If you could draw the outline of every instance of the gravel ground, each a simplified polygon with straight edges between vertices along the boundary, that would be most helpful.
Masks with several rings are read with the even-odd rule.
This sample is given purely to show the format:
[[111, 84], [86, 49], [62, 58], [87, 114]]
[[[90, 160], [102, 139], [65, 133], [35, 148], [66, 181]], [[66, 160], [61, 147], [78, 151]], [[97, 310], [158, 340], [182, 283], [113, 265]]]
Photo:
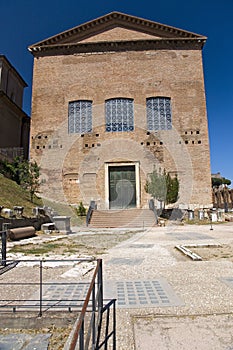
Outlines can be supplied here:
[[[233, 224], [215, 225], [213, 231], [206, 225], [193, 225], [158, 227], [143, 232], [127, 231], [124, 235], [123, 231], [106, 230], [102, 232], [97, 231], [65, 237], [59, 237], [60, 246], [55, 247], [49, 254], [55, 257], [74, 256], [75, 244], [80, 246], [76, 256], [87, 255], [92, 255], [103, 258], [104, 268], [104, 282], [113, 281], [151, 280], [164, 277], [183, 304], [178, 306], [126, 309], [128, 308], [117, 309], [117, 350], [153, 350], [156, 344], [158, 349], [179, 350], [192, 350], [196, 349], [205, 350], [229, 350], [233, 348], [233, 289], [222, 280], [226, 278], [233, 278], [232, 260], [233, 244]], [[177, 244], [220, 244], [221, 248], [198, 248], [197, 252], [203, 257], [203, 261], [195, 262], [183, 255], [174, 248]], [[52, 334], [50, 350], [61, 349], [66, 336], [69, 332], [69, 328], [56, 327], [51, 329], [46, 326], [48, 332]], [[46, 279], [54, 278], [54, 273], [62, 274], [70, 267], [59, 267], [55, 268], [48, 268], [44, 271]], [[128, 259], [132, 261], [136, 258], [143, 262], [135, 265], [131, 264], [114, 265], [112, 261], [117, 258]], [[17, 275], [26, 275], [31, 278], [26, 266], [21, 269], [16, 267]], [[7, 281], [14, 280], [13, 270], [5, 275]], [[61, 245], [67, 250], [62, 252]], [[37, 247], [41, 244], [35, 240]], [[32, 290], [25, 292], [31, 295]], [[148, 244], [152, 248], [145, 248]], [[37, 273], [37, 267], [33, 268]], [[61, 340], [60, 334], [64, 334]]]
[[[8, 242], [7, 259], [53, 259], [57, 260], [64, 259], [74, 259], [86, 257], [90, 257], [97, 258], [108, 252], [109, 249], [130, 238], [138, 232], [138, 230], [114, 231], [113, 233], [109, 231], [99, 232], [94, 231], [83, 234], [79, 233], [66, 236], [54, 234], [50, 235], [38, 234], [37, 237], [14, 242]], [[0, 290], [1, 300], [6, 300], [14, 299], [19, 304], [30, 298], [38, 289], [38, 285], [40, 276], [40, 269], [38, 263], [23, 262], [17, 265], [15, 268], [0, 276]], [[68, 320], [68, 325], [64, 326], [57, 326], [55, 321], [51, 326], [53, 322], [45, 319], [44, 323], [46, 326], [39, 327], [36, 323], [30, 328], [32, 322], [28, 322], [28, 326], [16, 326], [12, 327], [11, 324], [18, 323], [9, 318], [9, 313], [3, 313], [0, 322], [0, 335], [12, 333], [21, 333], [36, 334], [47, 333], [51, 334], [48, 350], [58, 350], [63, 349], [65, 343], [71, 331], [75, 318], [64, 315], [64, 320]], [[60, 262], [43, 268], [43, 282], [54, 280], [60, 280], [60, 276], [75, 266], [74, 262], [63, 267], [64, 263]], [[91, 271], [80, 278], [91, 279], [93, 268]], [[18, 285], [23, 283], [28, 285], [25, 287]], [[0, 301], [0, 306], [5, 303]], [[60, 319], [59, 324], [62, 323]]]

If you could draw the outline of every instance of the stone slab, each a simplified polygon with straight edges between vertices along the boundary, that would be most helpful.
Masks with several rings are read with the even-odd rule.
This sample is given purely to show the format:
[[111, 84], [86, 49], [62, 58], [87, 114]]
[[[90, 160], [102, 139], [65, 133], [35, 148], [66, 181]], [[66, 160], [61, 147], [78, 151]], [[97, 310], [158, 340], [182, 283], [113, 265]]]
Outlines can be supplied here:
[[160, 278], [156, 280], [116, 281], [106, 281], [105, 286], [104, 297], [108, 299], [113, 298], [117, 298], [117, 308], [149, 308], [171, 306], [182, 306], [183, 304], [180, 298], [178, 298], [171, 287], [164, 278]]
[[199, 316], [191, 315], [189, 316], [183, 316], [175, 317], [166, 316], [162, 317], [160, 316], [152, 318], [135, 318], [133, 325], [135, 337], [135, 350], [155, 349], [164, 350], [185, 350], [189, 349], [190, 350], [233, 350], [233, 319], [232, 315], [213, 315]]
[[27, 334], [9, 333], [11, 334], [4, 335], [0, 335], [0, 349], [3, 350], [34, 350], [32, 349], [40, 350], [44, 350], [48, 349], [50, 334], [38, 334], [34, 336]]
[[154, 246], [154, 244], [132, 244], [128, 247], [130, 248], [137, 249], [146, 249], [153, 248]]
[[167, 232], [166, 234], [169, 236], [174, 238], [178, 240], [205, 240], [214, 239], [211, 236], [203, 233], [193, 232], [178, 232], [174, 231], [176, 232]]
[[111, 258], [113, 259], [109, 260], [107, 264], [114, 265], [128, 265], [132, 266], [139, 265], [143, 262], [144, 259], [142, 258]]
[[[72, 309], [70, 310], [79, 309], [83, 306], [83, 301], [85, 300], [89, 286], [89, 283], [72, 283], [64, 281], [60, 284], [56, 282], [50, 282], [50, 285], [44, 286], [43, 290], [42, 299], [42, 306], [43, 304], [42, 311], [44, 312], [49, 309], [55, 311]], [[38, 310], [40, 306], [39, 297], [39, 293], [37, 292], [31, 296], [30, 300], [25, 303], [22, 308], [27, 308], [28, 310], [31, 308], [35, 310], [37, 308]]]

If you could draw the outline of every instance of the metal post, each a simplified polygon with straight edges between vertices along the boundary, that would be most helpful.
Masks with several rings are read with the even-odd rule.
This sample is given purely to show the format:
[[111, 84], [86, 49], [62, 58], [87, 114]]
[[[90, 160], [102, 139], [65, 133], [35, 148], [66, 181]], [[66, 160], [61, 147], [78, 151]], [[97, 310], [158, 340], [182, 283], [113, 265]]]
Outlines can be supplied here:
[[1, 264], [2, 266], [6, 266], [6, 250], [7, 238], [7, 234], [8, 228], [10, 225], [10, 223], [3, 223], [2, 226], [2, 231], [3, 229], [2, 236], [2, 259]]
[[82, 323], [79, 336], [79, 348], [80, 350], [84, 350], [84, 320], [83, 318]]
[[103, 288], [102, 271], [102, 261], [101, 259], [97, 261], [99, 261], [99, 262], [98, 279], [97, 279], [99, 295], [98, 300], [98, 309], [100, 308], [102, 311], [103, 307]]
[[96, 309], [95, 292], [95, 284], [93, 285], [92, 296], [92, 350], [95, 350], [96, 346], [96, 324], [95, 326], [96, 319], [95, 315]]
[[2, 255], [1, 264], [2, 266], [6, 266], [6, 231], [3, 231], [2, 234]]
[[104, 350], [108, 350], [108, 340], [109, 326], [110, 312], [110, 308], [108, 308], [107, 311], [106, 321], [105, 332], [105, 345]]
[[40, 260], [40, 287], [39, 285], [40, 289], [39, 293], [40, 295], [40, 304], [39, 317], [43, 316], [42, 315], [42, 291], [43, 293], [42, 288], [42, 283], [43, 279], [42, 278], [42, 260]]
[[212, 217], [210, 213], [210, 230], [213, 230], [212, 223]]
[[116, 300], [114, 300], [113, 305], [113, 350], [116, 350]]

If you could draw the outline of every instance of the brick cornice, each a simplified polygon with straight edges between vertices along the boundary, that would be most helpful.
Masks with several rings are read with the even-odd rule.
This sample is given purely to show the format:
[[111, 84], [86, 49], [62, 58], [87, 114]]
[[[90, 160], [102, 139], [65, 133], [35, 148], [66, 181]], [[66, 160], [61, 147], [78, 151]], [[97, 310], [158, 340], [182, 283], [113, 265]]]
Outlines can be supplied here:
[[84, 53], [107, 52], [134, 51], [141, 51], [169, 49], [174, 50], [201, 50], [205, 43], [206, 39], [171, 39], [161, 40], [163, 39], [155, 40], [139, 40], [125, 41], [103, 42], [90, 43], [68, 44], [52, 45], [40, 46], [34, 47], [30, 49], [31, 53], [36, 57], [44, 56], [57, 55], [67, 55], [75, 53]]

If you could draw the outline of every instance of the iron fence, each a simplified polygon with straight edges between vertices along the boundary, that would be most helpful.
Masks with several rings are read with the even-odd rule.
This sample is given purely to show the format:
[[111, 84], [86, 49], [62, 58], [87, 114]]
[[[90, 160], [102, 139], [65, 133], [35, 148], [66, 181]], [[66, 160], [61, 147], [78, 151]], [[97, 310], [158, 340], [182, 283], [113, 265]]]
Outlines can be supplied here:
[[[35, 259], [7, 260], [4, 254], [4, 259], [1, 260], [0, 274], [4, 274], [0, 281], [0, 312], [27, 312], [35, 312], [40, 317], [46, 312], [53, 311], [57, 312], [66, 310], [67, 312], [76, 311], [78, 314], [78, 318], [67, 342], [64, 349], [67, 350], [83, 350], [116, 349], [116, 300], [104, 301], [103, 293], [102, 260], [88, 259], [70, 259], [54, 260], [50, 259], [42, 260]], [[83, 262], [95, 262], [95, 267], [91, 282], [82, 281], [62, 282], [58, 280], [49, 281], [47, 275], [44, 279], [44, 272], [50, 264], [57, 263], [64, 265], [69, 264], [77, 264]], [[32, 275], [28, 276], [26, 272], [22, 281], [22, 273], [17, 273], [21, 264], [27, 268], [34, 267]], [[65, 289], [67, 293], [54, 297], [49, 297], [48, 288], [56, 288], [61, 291]], [[69, 295], [69, 290], [77, 288], [82, 291], [82, 298]], [[22, 298], [27, 291], [25, 298]], [[15, 297], [7, 297], [11, 295]], [[17, 269], [12, 268], [17, 266]], [[9, 272], [9, 269], [14, 269]], [[34, 297], [31, 297], [32, 293]]]
[[[89, 287], [88, 292], [79, 317], [72, 334], [65, 347], [64, 350], [97, 350], [102, 349], [106, 350], [111, 347], [112, 350], [116, 350], [116, 300], [114, 299], [109, 302], [103, 307], [103, 292], [102, 269], [102, 260], [98, 260], [96, 269]], [[89, 303], [91, 303], [91, 314], [89, 318], [87, 316]]]

